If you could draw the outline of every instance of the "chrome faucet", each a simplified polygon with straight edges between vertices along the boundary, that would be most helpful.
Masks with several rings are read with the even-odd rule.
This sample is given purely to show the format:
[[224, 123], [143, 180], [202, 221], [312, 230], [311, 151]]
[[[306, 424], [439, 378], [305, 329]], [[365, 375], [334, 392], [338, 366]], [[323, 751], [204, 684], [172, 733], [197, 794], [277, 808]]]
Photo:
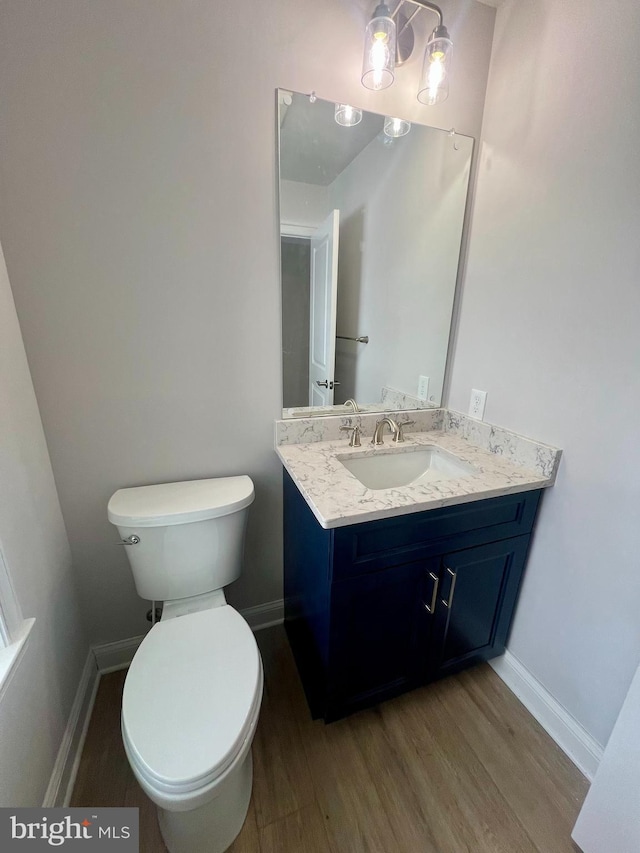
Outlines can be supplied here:
[[392, 418], [386, 417], [377, 422], [375, 428], [372, 440], [372, 444], [376, 446], [384, 445], [383, 438], [384, 428], [387, 424], [393, 436], [393, 440], [397, 441], [400, 434], [400, 429], [397, 422]]
[[356, 414], [360, 413], [360, 412], [359, 408], [355, 399], [351, 398], [350, 398], [345, 401], [344, 406], [346, 407], [350, 406], [353, 408], [354, 414]]

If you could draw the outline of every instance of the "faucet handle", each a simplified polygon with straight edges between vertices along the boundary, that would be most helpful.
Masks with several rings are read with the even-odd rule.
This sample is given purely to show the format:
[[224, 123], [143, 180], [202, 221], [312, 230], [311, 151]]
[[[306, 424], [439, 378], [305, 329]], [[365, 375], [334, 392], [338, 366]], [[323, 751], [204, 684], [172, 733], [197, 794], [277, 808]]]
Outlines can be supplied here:
[[397, 434], [393, 440], [395, 444], [396, 443], [404, 442], [405, 440], [403, 432], [403, 428], [410, 426], [415, 425], [415, 420], [409, 420], [402, 422], [398, 422], [398, 430]]
[[340, 429], [342, 431], [350, 431], [349, 444], [350, 447], [361, 447], [361, 427], [358, 425], [352, 425], [350, 426], [341, 426]]

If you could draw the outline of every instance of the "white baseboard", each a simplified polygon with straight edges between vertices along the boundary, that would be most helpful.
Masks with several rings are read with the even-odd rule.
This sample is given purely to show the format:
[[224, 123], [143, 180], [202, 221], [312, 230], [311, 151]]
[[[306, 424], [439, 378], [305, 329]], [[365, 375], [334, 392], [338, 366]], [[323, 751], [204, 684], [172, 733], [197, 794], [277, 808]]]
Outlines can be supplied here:
[[95, 657], [96, 664], [100, 675], [111, 673], [128, 667], [145, 635], [140, 635], [129, 639], [92, 646], [92, 651]]
[[93, 650], [89, 651], [80, 679], [74, 700], [43, 803], [43, 807], [56, 807], [67, 806], [70, 800], [93, 707], [99, 681], [99, 674]]
[[259, 605], [241, 610], [240, 613], [247, 622], [254, 632], [266, 628], [281, 624], [284, 620], [284, 600], [280, 599]]
[[514, 655], [507, 650], [504, 655], [489, 662], [497, 674], [584, 775], [592, 781], [603, 754], [603, 748], [583, 727], [546, 689]]

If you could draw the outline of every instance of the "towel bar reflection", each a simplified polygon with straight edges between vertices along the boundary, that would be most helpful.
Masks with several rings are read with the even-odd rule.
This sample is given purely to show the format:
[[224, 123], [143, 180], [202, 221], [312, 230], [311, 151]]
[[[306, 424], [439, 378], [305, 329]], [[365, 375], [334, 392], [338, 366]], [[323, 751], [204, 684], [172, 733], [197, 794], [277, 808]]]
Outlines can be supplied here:
[[356, 337], [339, 335], [336, 335], [336, 338], [339, 339], [348, 340], [366, 344], [369, 342], [369, 337], [368, 335]]

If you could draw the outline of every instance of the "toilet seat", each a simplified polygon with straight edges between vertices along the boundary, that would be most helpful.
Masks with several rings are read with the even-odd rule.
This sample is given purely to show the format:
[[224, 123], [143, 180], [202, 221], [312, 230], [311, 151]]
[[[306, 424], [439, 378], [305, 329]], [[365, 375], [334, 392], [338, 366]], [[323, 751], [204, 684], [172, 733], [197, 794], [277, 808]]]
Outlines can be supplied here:
[[146, 786], [164, 797], [188, 798], [192, 792], [201, 792], [224, 775], [253, 736], [262, 697], [262, 665], [253, 633], [243, 618], [229, 604], [157, 623], [146, 636], [133, 659], [125, 683], [122, 707], [122, 732], [126, 750], [136, 774]]

